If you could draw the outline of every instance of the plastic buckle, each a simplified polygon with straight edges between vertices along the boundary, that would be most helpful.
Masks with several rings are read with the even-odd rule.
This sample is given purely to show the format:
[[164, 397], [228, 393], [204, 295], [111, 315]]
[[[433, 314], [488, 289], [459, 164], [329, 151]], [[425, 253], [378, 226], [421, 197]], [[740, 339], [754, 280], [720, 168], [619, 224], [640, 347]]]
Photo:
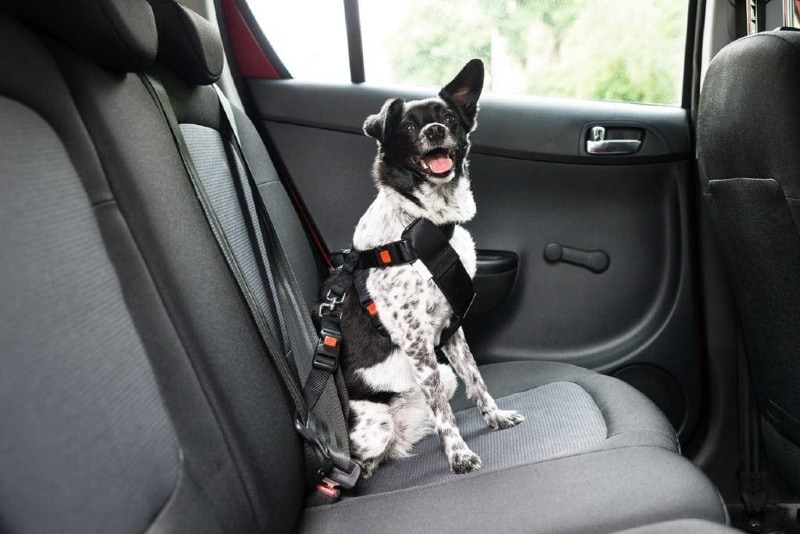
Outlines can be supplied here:
[[312, 365], [314, 368], [322, 370], [331, 373], [335, 372], [338, 365], [338, 359], [316, 352], [314, 356], [312, 361]]
[[398, 259], [398, 263], [409, 263], [414, 261], [418, 259], [416, 252], [412, 247], [408, 240], [404, 239], [397, 243], [396, 250], [396, 254], [395, 254]]
[[312, 367], [332, 373], [336, 371], [338, 365], [341, 341], [341, 334], [324, 328], [320, 332], [320, 337], [315, 350], [312, 362]]
[[350, 463], [350, 468], [349, 472], [344, 471], [334, 466], [331, 469], [328, 474], [329, 479], [331, 479], [340, 486], [345, 489], [351, 489], [356, 485], [361, 473], [361, 468], [359, 464], [351, 460]]
[[391, 264], [393, 260], [392, 255], [390, 251], [387, 246], [387, 248], [380, 248], [377, 252], [379, 261], [381, 265], [385, 266]]
[[391, 265], [396, 265], [409, 263], [415, 260], [418, 256], [406, 239], [389, 243], [380, 247], [375, 250], [375, 254], [377, 255], [378, 265], [385, 267]]

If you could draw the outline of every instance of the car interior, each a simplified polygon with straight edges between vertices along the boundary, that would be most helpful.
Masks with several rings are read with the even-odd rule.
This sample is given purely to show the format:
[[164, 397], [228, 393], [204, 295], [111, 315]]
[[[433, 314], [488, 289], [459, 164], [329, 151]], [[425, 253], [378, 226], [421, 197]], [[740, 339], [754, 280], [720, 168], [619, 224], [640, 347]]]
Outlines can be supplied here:
[[[376, 194], [370, 172], [377, 145], [361, 130], [364, 119], [391, 98], [418, 99], [436, 95], [421, 88], [365, 82], [357, 0], [344, 0], [351, 81], [335, 83], [293, 78], [254, 14], [255, 0], [6, 0], [0, 4], [0, 302], [0, 532], [302, 532], [528, 532], [545, 533], [800, 532], [800, 279], [800, 191], [794, 107], [800, 112], [800, 36], [795, 1], [688, 0], [680, 103], [671, 105], [483, 93], [469, 161], [478, 215], [466, 225], [477, 246], [476, 298], [462, 326], [483, 377], [500, 407], [520, 410], [526, 421], [508, 430], [490, 430], [461, 385], [450, 402], [463, 437], [484, 462], [481, 469], [464, 475], [451, 472], [437, 435], [424, 437], [407, 459], [389, 461], [362, 481], [347, 446], [348, 407], [335, 354], [330, 365], [319, 358], [321, 340], [311, 316], [319, 311], [321, 284], [342, 262], [356, 223]], [[304, 398], [304, 384], [322, 375], [317, 402]], [[453, 57], [451, 76], [464, 64]]]

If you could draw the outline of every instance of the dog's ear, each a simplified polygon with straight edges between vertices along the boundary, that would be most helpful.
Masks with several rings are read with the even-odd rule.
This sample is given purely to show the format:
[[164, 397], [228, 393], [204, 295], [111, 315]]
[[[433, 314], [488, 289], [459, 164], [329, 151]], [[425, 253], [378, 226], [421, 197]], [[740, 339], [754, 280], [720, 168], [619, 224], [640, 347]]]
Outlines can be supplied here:
[[394, 127], [399, 123], [402, 112], [404, 101], [399, 98], [387, 100], [382, 107], [379, 113], [368, 116], [363, 125], [363, 130], [366, 135], [373, 138], [382, 143]]
[[484, 77], [484, 69], [483, 62], [479, 59], [471, 59], [462, 69], [455, 78], [440, 91], [439, 97], [459, 111], [467, 123], [470, 130], [474, 127], [478, 111], [478, 101], [483, 87]]

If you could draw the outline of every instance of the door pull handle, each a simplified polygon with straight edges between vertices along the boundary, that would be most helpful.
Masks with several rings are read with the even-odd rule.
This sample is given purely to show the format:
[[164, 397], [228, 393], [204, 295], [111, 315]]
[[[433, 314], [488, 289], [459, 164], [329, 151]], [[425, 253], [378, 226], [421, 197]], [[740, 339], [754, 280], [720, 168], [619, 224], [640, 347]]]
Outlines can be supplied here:
[[641, 139], [606, 139], [606, 129], [602, 126], [595, 126], [591, 128], [589, 138], [586, 142], [586, 149], [587, 153], [595, 155], [612, 155], [631, 154], [636, 152], [640, 147], [642, 143]]
[[551, 243], [546, 246], [544, 253], [545, 258], [550, 262], [564, 262], [583, 267], [597, 274], [604, 272], [608, 269], [610, 262], [610, 257], [604, 250], [584, 250], [565, 246], [555, 243]]

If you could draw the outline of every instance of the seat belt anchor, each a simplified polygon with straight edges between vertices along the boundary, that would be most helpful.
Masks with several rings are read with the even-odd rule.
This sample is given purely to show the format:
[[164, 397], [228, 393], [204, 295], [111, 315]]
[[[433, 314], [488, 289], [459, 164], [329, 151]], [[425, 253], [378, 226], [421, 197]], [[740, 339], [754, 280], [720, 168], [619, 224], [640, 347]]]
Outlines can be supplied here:
[[349, 461], [349, 467], [348, 471], [339, 468], [334, 464], [330, 449], [320, 433], [322, 426], [313, 414], [309, 412], [305, 424], [298, 413], [295, 419], [295, 428], [305, 441], [311, 444], [317, 457], [319, 480], [317, 490], [330, 497], [338, 498], [338, 494], [332, 495], [333, 490], [338, 491], [337, 486], [346, 489], [350, 489], [354, 487], [360, 477], [361, 471], [360, 465], [352, 460]]
[[324, 476], [316, 486], [316, 491], [329, 498], [333, 500], [338, 500], [340, 496], [340, 491], [337, 483]]

